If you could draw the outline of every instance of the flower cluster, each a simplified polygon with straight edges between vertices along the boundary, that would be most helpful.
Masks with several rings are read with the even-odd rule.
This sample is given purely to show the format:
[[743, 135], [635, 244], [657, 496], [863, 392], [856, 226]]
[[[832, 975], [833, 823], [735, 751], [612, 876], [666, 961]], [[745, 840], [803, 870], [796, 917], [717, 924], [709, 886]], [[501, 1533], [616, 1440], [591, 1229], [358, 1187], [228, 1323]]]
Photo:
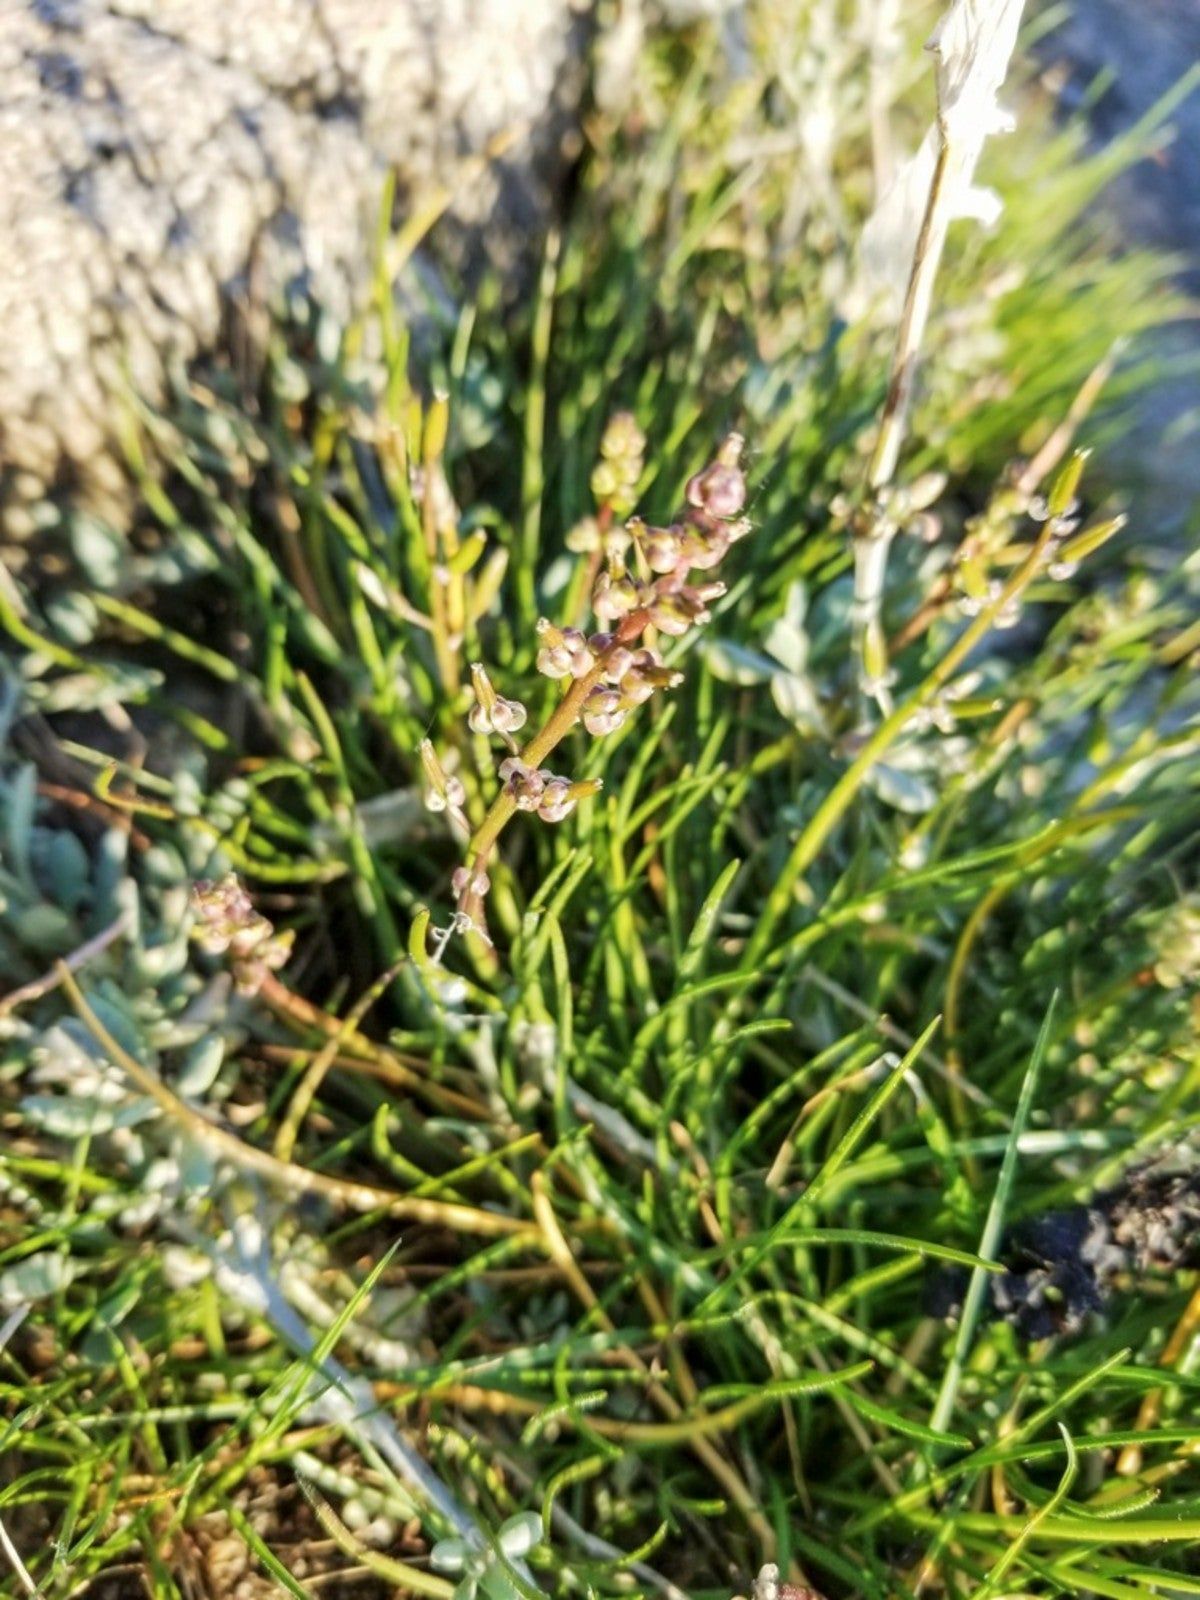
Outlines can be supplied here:
[[575, 807], [579, 800], [599, 792], [602, 785], [599, 780], [584, 780], [576, 782], [543, 769], [530, 767], [515, 756], [505, 760], [498, 769], [506, 791], [519, 810], [534, 812], [544, 821], [552, 823], [563, 820]]
[[676, 687], [682, 680], [682, 674], [666, 667], [657, 651], [649, 647], [633, 649], [617, 643], [611, 635], [595, 635], [592, 644], [604, 657], [604, 682], [593, 686], [583, 704], [582, 719], [589, 733], [598, 736], [613, 731], [621, 725], [632, 708], [647, 701], [655, 690]]
[[536, 626], [541, 644], [537, 657], [537, 670], [551, 679], [578, 678], [586, 676], [596, 664], [596, 655], [592, 644], [579, 629], [571, 627], [560, 629], [551, 624], [548, 619], [540, 618]]
[[191, 933], [202, 950], [211, 955], [228, 955], [230, 971], [239, 993], [248, 997], [256, 994], [268, 974], [281, 968], [289, 957], [294, 936], [291, 932], [277, 933], [269, 920], [255, 910], [245, 890], [232, 872], [218, 881], [200, 879], [192, 886], [191, 905], [197, 921]]
[[[726, 439], [713, 462], [688, 482], [684, 506], [675, 522], [666, 527], [651, 526], [636, 517], [626, 525], [627, 548], [608, 546], [606, 567], [596, 577], [591, 600], [597, 617], [614, 630], [586, 637], [577, 629], [558, 630], [545, 620], [538, 625], [544, 642], [538, 657], [538, 668], [549, 677], [583, 677], [599, 668], [602, 680], [591, 685], [582, 708], [583, 724], [595, 736], [618, 729], [632, 708], [648, 699], [655, 690], [675, 686], [682, 676], [668, 669], [654, 648], [632, 648], [647, 627], [673, 638], [710, 619], [709, 604], [726, 592], [720, 581], [690, 582], [693, 571], [709, 571], [724, 558], [733, 542], [749, 532], [749, 523], [742, 515], [746, 494], [745, 478], [739, 464], [743, 441], [735, 433]], [[631, 545], [638, 571], [631, 571], [625, 557]]]
[[636, 555], [647, 576], [634, 575], [621, 557], [610, 552], [606, 569], [598, 575], [593, 592], [593, 606], [599, 619], [614, 623], [639, 615], [642, 627], [651, 625], [667, 635], [678, 636], [709, 619], [708, 604], [725, 593], [725, 585], [717, 580], [698, 585], [688, 582], [692, 571], [709, 571], [723, 560], [732, 544], [749, 531], [749, 521], [740, 515], [745, 504], [746, 484], [739, 463], [743, 440], [734, 433], [727, 438], [714, 461], [688, 482], [685, 505], [674, 524], [657, 528], [635, 518], [626, 526]]

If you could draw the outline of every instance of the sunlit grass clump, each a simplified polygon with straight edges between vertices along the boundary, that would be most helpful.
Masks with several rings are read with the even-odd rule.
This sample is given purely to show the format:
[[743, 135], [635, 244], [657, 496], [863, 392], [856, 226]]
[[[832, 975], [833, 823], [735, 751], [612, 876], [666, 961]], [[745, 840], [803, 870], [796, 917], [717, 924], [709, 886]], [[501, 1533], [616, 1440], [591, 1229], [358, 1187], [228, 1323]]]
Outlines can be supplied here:
[[1101, 449], [1146, 370], [1136, 336], [1173, 312], [1160, 261], [1108, 253], [1089, 206], [1103, 180], [1144, 146], [1092, 155], [1035, 109], [964, 174], [999, 191], [991, 230], [945, 215], [953, 38], [944, 34], [933, 173], [916, 174], [918, 233], [883, 228], [879, 203], [935, 114], [913, 39], [862, 38], [818, 4], [750, 8], [739, 36], [699, 28], [649, 50], [628, 112], [594, 108], [578, 195], [542, 250], [528, 310], [503, 313], [493, 285], [399, 314], [418, 228], [384, 239], [372, 305], [345, 329], [315, 305], [281, 307], [259, 370], [190, 373], [166, 415], [131, 404], [124, 428], [139, 511], [127, 532], [73, 510], [37, 564], [0, 586], [8, 650], [0, 694], [0, 1118], [0, 1590], [54, 1595], [527, 1594], [839, 1597], [1186, 1594], [1198, 1591], [1197, 1381], [1197, 726], [1195, 576], [1124, 519]]

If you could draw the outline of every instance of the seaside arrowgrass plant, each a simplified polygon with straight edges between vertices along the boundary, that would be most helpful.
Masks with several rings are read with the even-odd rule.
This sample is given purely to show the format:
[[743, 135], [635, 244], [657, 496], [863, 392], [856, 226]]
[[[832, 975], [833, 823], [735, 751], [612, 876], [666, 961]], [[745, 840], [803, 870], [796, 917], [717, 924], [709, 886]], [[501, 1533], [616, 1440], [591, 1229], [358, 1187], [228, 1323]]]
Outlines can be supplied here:
[[408, 335], [392, 293], [413, 229], [386, 244], [374, 304], [347, 330], [304, 302], [281, 308], [254, 382], [221, 367], [187, 377], [170, 414], [131, 410], [128, 451], [144, 499], [129, 535], [73, 514], [50, 562], [0, 586], [0, 616], [13, 643], [0, 698], [0, 1529], [0, 1593], [190, 1594], [544, 1592], [772, 1599], [1188, 1593], [1200, 1527], [1195, 1418], [1196, 925], [1196, 571], [1123, 513], [1103, 475], [1104, 403], [1150, 372], [1113, 366], [1112, 342], [1171, 313], [1163, 263], [1104, 253], [1086, 209], [1102, 180], [1151, 137], [1093, 156], [1031, 115], [982, 157], [1004, 204], [990, 237], [968, 223], [948, 232], [898, 460], [880, 508], [891, 541], [879, 608], [891, 708], [863, 697], [854, 533], [895, 350], [895, 309], [859, 294], [857, 242], [888, 176], [931, 118], [918, 30], [861, 36], [831, 0], [746, 8], [743, 34], [707, 30], [650, 44], [630, 112], [596, 105], [580, 187], [525, 315], [503, 316], [486, 287], [447, 320], [439, 297]]
[[[594, 738], [617, 732], [633, 709], [682, 682], [682, 674], [668, 667], [650, 638], [678, 639], [711, 618], [710, 604], [726, 593], [726, 585], [716, 578], [693, 581], [693, 572], [707, 573], [719, 565], [734, 542], [749, 532], [749, 521], [742, 516], [747, 486], [740, 465], [743, 442], [735, 433], [726, 439], [712, 462], [688, 481], [684, 506], [670, 526], [655, 528], [636, 518], [627, 523], [618, 538], [605, 515], [614, 502], [603, 498], [597, 520], [597, 538], [604, 541], [604, 564], [591, 583], [591, 604], [602, 629], [587, 636], [573, 625], [561, 629], [542, 617], [538, 621], [537, 671], [551, 680], [570, 679], [570, 685], [538, 731], [519, 748], [511, 735], [526, 724], [526, 707], [497, 695], [480, 663], [471, 666], [474, 700], [468, 719], [472, 732], [499, 735], [511, 752], [498, 768], [502, 787], [467, 844], [468, 863], [455, 872], [456, 916], [463, 930], [481, 929], [484, 899], [490, 886], [486, 866], [504, 828], [518, 811], [534, 812], [544, 822], [562, 822], [581, 800], [600, 792], [600, 779], [571, 780], [541, 767], [577, 722]], [[609, 463], [619, 459], [623, 440], [634, 436], [639, 457], [643, 440], [628, 415], [620, 413], [606, 431], [594, 484]], [[427, 740], [420, 753], [431, 786], [426, 803], [437, 811], [451, 808], [449, 782]]]

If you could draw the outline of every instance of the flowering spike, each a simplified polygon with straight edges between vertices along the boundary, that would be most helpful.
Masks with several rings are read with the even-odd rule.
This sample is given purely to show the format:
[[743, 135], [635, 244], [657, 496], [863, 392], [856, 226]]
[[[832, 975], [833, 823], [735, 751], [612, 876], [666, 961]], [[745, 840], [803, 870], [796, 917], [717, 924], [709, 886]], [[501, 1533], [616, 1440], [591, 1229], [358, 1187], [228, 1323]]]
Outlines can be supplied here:
[[644, 463], [645, 436], [630, 412], [615, 413], [606, 426], [600, 445], [600, 459], [592, 474], [590, 485], [594, 497], [608, 512], [623, 515], [633, 506]]
[[[596, 517], [576, 526], [567, 536], [568, 547], [587, 556], [593, 610], [602, 627], [587, 637], [577, 627], [560, 627], [544, 617], [537, 622], [537, 669], [551, 679], [573, 679], [540, 732], [524, 747], [544, 760], [578, 721], [595, 737], [619, 730], [633, 708], [681, 682], [682, 674], [666, 665], [658, 651], [639, 642], [649, 626], [678, 637], [709, 618], [709, 604], [727, 592], [721, 581], [689, 582], [691, 573], [706, 573], [721, 562], [733, 542], [747, 534], [745, 478], [739, 465], [742, 438], [731, 433], [710, 463], [688, 481], [685, 504], [668, 527], [650, 527], [639, 518], [618, 522], [628, 511], [619, 498], [640, 479], [644, 440], [632, 417], [621, 416], [607, 429], [593, 485], [600, 502]], [[561, 821], [601, 787], [596, 780], [571, 781], [527, 760], [510, 738], [511, 755], [498, 767], [502, 790], [469, 842], [469, 865], [454, 876], [460, 919], [479, 927], [489, 880], [485, 868], [502, 830], [516, 810], [534, 812], [547, 824]], [[507, 735], [526, 721], [525, 706], [499, 696], [481, 664], [471, 668], [475, 700], [468, 717], [473, 730]], [[636, 545], [635, 572], [626, 565], [629, 548]]]

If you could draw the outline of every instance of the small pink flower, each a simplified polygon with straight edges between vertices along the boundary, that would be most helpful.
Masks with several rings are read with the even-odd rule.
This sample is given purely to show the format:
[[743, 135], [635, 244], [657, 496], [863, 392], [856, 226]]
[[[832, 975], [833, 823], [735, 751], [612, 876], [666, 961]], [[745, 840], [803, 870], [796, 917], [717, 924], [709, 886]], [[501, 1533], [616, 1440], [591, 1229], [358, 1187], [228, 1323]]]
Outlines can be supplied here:
[[689, 504], [724, 519], [733, 518], [743, 510], [746, 497], [746, 481], [738, 463], [743, 445], [741, 435], [731, 434], [725, 440], [713, 462], [689, 480], [686, 490], [686, 497]]
[[688, 519], [687, 526], [682, 542], [682, 561], [688, 566], [702, 570], [708, 570], [718, 565], [728, 552], [731, 543], [732, 527], [702, 511], [693, 511]]
[[684, 542], [678, 527], [661, 528], [648, 526], [637, 519], [629, 524], [638, 545], [652, 571], [658, 574], [672, 573], [681, 562]]
[[634, 658], [634, 650], [622, 645], [611, 649], [605, 659], [604, 676], [607, 682], [614, 684], [619, 683], [627, 671]]
[[629, 574], [604, 571], [597, 578], [593, 591], [593, 607], [598, 618], [605, 621], [619, 620], [637, 609], [642, 599], [641, 586]]
[[505, 785], [506, 790], [520, 810], [535, 811], [541, 802], [548, 774], [539, 769], [531, 769], [514, 756], [502, 762], [498, 772]]
[[585, 727], [589, 733], [595, 736], [601, 736], [617, 730], [625, 721], [628, 711], [618, 690], [597, 685], [589, 693], [584, 702], [582, 716]]
[[575, 807], [576, 800], [572, 793], [572, 783], [564, 777], [552, 776], [547, 781], [544, 787], [541, 801], [537, 809], [540, 819], [549, 823], [554, 823], [565, 819]]
[[481, 664], [475, 663], [471, 666], [472, 681], [476, 702], [468, 714], [468, 724], [473, 732], [510, 734], [522, 727], [527, 719], [527, 709], [519, 702], [505, 699], [497, 694]]
[[537, 669], [546, 676], [555, 679], [585, 676], [595, 663], [593, 654], [586, 639], [580, 630], [573, 628], [559, 629], [544, 618], [537, 623], [537, 631], [542, 643], [537, 656]]

